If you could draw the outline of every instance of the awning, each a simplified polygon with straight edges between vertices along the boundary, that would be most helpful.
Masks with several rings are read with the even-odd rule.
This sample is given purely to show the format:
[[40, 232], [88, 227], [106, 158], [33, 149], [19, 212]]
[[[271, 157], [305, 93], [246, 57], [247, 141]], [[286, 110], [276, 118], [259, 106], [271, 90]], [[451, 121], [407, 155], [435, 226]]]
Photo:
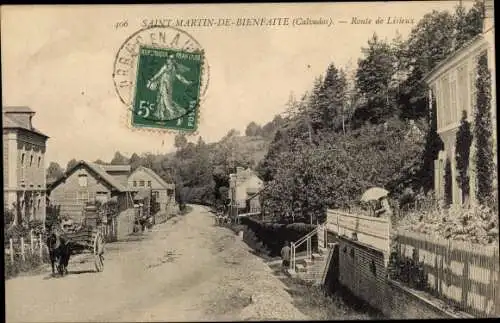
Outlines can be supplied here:
[[134, 201], [142, 200], [150, 198], [151, 194], [151, 190], [149, 189], [141, 189], [135, 194], [134, 198]]

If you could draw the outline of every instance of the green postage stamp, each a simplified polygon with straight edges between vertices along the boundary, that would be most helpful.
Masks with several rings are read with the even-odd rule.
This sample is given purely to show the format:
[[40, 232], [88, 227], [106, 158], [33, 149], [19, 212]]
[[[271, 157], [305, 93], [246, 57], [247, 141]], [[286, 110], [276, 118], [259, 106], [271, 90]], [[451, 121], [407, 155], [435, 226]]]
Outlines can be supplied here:
[[201, 105], [204, 100], [209, 81], [209, 72], [204, 50], [199, 42], [187, 32], [173, 27], [166, 27], [154, 26], [142, 29], [129, 36], [120, 47], [115, 58], [113, 77], [116, 92], [120, 100], [127, 107], [127, 125], [133, 129], [139, 129], [147, 131], [168, 132], [174, 131], [195, 134], [199, 123]]
[[166, 128], [187, 131], [192, 131], [196, 130], [197, 119], [200, 102], [200, 95], [203, 59], [203, 51], [189, 52], [175, 49], [141, 46], [139, 51], [135, 87], [135, 94], [133, 100], [132, 126], [140, 127]]

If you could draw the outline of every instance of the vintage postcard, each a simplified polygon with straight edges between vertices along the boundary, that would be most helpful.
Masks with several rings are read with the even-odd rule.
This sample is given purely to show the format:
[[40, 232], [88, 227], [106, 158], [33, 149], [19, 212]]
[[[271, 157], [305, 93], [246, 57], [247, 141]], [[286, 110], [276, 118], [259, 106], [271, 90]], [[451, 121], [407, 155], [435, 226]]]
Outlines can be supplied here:
[[347, 320], [500, 317], [500, 280], [494, 0], [451, 1], [375, 1], [315, 3], [281, 3], [0, 6], [4, 208], [4, 265], [6, 322], [93, 322], [289, 320]]

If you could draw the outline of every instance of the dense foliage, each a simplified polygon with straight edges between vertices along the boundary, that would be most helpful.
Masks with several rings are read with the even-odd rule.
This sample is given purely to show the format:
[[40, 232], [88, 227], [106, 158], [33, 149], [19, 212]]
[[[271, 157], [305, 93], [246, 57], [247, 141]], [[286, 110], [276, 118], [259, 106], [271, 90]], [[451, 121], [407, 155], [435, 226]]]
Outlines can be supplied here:
[[[241, 224], [247, 227], [254, 232], [255, 236], [265, 245], [270, 252], [270, 256], [273, 257], [278, 256], [286, 241], [291, 242], [296, 241], [316, 228], [313, 226], [302, 223], [286, 224], [261, 222], [251, 218], [246, 217], [241, 219]], [[317, 249], [317, 237], [315, 234], [312, 238], [312, 243], [313, 249]], [[298, 252], [305, 250], [306, 245], [305, 243], [298, 248]]]
[[496, 200], [492, 198], [494, 187], [493, 189], [494, 174], [496, 171], [493, 160], [494, 160], [492, 137], [491, 102], [491, 73], [488, 68], [487, 55], [483, 54], [479, 58], [477, 63], [478, 73], [476, 81], [477, 97], [476, 112], [474, 118], [474, 133], [477, 143], [477, 150], [475, 156], [475, 161], [477, 169], [477, 199], [482, 204], [487, 204], [489, 201]]
[[467, 116], [466, 111], [463, 111], [463, 114], [459, 128], [456, 135], [456, 162], [458, 174], [456, 179], [459, 187], [461, 188], [463, 201], [467, 201], [468, 199], [470, 187], [469, 182], [469, 177], [468, 173], [470, 152], [471, 147], [473, 138], [470, 128], [470, 124], [467, 120]]
[[485, 206], [479, 206], [464, 208], [456, 206], [452, 206], [447, 209], [435, 209], [416, 211], [406, 216], [400, 220], [398, 227], [409, 231], [422, 233], [441, 238], [456, 240], [460, 240], [480, 244], [498, 244], [499, 238], [499, 231], [498, 216], [496, 211]]

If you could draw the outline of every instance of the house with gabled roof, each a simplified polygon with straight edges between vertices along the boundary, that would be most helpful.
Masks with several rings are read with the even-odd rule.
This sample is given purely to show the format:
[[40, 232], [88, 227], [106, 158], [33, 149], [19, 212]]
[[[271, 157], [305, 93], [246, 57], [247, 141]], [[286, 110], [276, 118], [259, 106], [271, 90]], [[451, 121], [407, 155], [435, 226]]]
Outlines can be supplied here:
[[[70, 217], [76, 221], [80, 221], [83, 214], [83, 208], [88, 202], [92, 203], [97, 201], [104, 202], [113, 199], [117, 201], [119, 212], [124, 210], [133, 206], [132, 190], [121, 179], [120, 175], [112, 174], [117, 170], [112, 167], [109, 173], [106, 168], [110, 165], [101, 165], [94, 163], [81, 160], [73, 167], [65, 172], [63, 176], [49, 185], [48, 190], [50, 204], [61, 206], [61, 215]], [[122, 166], [117, 172], [125, 172]]]
[[159, 210], [162, 212], [167, 211], [171, 207], [175, 206], [175, 184], [166, 181], [151, 169], [143, 166], [140, 166], [129, 175], [128, 180], [128, 187], [133, 191], [139, 191], [142, 189], [147, 188], [151, 190], [153, 197], [156, 203], [159, 203]]

